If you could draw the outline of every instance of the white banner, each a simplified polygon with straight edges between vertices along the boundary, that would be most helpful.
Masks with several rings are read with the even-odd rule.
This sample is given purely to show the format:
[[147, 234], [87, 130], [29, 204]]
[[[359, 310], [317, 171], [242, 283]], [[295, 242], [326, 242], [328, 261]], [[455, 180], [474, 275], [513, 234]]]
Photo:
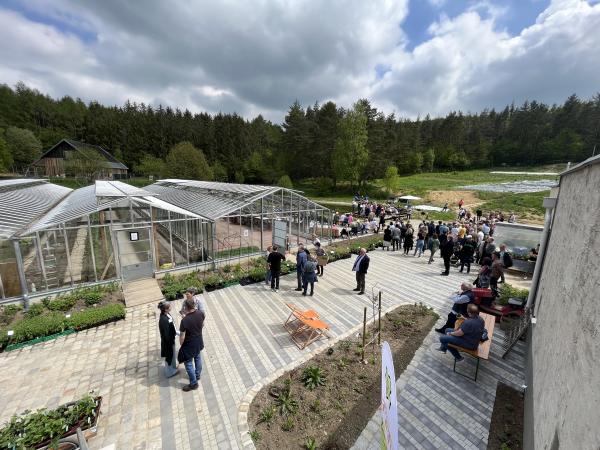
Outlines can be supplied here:
[[386, 340], [382, 346], [381, 392], [381, 408], [382, 414], [381, 433], [380, 448], [387, 450], [399, 450], [398, 437], [398, 422], [397, 403], [394, 368], [393, 359], [390, 347]]

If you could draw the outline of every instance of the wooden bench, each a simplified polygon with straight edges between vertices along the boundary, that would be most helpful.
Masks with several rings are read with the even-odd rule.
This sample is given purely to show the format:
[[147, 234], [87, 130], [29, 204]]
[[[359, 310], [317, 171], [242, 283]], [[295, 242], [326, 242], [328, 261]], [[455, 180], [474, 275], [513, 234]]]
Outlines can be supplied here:
[[[488, 360], [495, 327], [495, 317], [492, 315], [484, 313], [479, 313], [480, 317], [484, 319], [485, 325], [488, 335], [488, 341], [480, 342], [477, 349], [469, 349], [452, 344], [449, 344], [448, 347], [452, 347], [460, 352], [467, 354], [476, 359], [476, 369], [474, 378], [472, 378], [475, 382], [477, 379], [480, 361], [481, 360]], [[468, 376], [456, 371], [456, 358], [454, 364], [453, 371], [468, 378]]]

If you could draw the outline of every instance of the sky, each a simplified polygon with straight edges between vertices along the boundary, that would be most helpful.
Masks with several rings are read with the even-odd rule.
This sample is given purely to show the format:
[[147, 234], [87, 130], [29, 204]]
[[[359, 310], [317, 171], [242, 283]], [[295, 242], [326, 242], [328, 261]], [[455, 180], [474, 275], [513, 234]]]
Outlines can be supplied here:
[[295, 99], [306, 106], [331, 100], [346, 108], [362, 97], [385, 113], [407, 118], [443, 116], [452, 111], [475, 112], [530, 100], [561, 104], [572, 93], [586, 100], [600, 91], [600, 0], [255, 0], [251, 1], [157, 0], [136, 1], [4, 0], [0, 5], [0, 82], [13, 86], [19, 81], [54, 97], [71, 96], [108, 105], [122, 105], [125, 101], [177, 107], [195, 112], [235, 112], [249, 119], [259, 114], [279, 124]]

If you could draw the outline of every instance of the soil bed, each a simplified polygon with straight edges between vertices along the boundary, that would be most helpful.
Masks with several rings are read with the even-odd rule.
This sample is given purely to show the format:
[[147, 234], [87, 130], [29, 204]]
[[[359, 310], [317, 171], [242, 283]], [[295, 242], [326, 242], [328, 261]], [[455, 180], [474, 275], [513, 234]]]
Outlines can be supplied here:
[[497, 388], [488, 441], [488, 450], [522, 450], [524, 410], [524, 401], [521, 393], [506, 384], [499, 382]]
[[[365, 352], [366, 364], [360, 361], [362, 338], [354, 337], [350, 340], [341, 341], [262, 389], [253, 400], [249, 410], [248, 421], [257, 449], [292, 449], [297, 448], [344, 449], [350, 448], [380, 405], [381, 360], [379, 346], [368, 345]], [[393, 353], [396, 378], [405, 370], [438, 317], [434, 311], [422, 305], [403, 305], [382, 317], [382, 341], [388, 341]], [[307, 367], [319, 367], [326, 382], [312, 390], [306, 387], [302, 377]], [[287, 391], [297, 404], [295, 412], [286, 415], [282, 413], [275, 396]], [[367, 340], [373, 335], [370, 326], [367, 332]]]

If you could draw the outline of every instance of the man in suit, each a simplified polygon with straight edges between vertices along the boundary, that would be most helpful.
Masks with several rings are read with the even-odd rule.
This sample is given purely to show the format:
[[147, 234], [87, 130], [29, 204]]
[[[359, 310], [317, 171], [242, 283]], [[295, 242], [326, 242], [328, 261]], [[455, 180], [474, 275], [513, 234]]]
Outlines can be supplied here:
[[358, 256], [353, 266], [353, 270], [356, 274], [357, 287], [352, 290], [358, 291], [358, 295], [364, 295], [365, 291], [365, 281], [370, 261], [370, 259], [365, 248], [361, 248]]

